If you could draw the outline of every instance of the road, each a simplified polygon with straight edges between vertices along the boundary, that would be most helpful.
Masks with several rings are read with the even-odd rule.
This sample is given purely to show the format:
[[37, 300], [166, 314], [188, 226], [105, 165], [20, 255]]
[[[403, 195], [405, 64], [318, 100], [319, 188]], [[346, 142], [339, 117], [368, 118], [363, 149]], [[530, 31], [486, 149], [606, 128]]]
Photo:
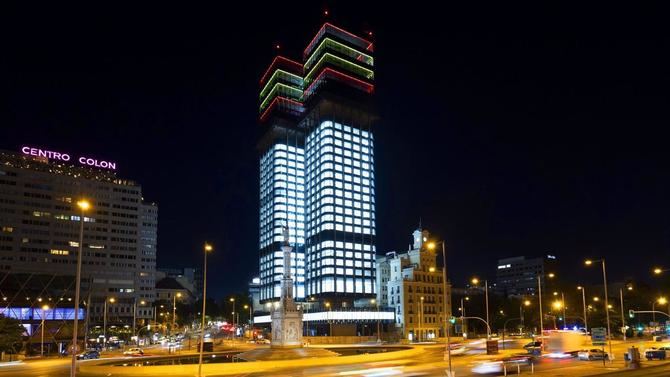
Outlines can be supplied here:
[[[336, 376], [445, 376], [448, 364], [443, 360], [444, 347], [440, 345], [423, 345], [420, 352], [416, 352], [409, 358], [406, 353], [402, 356], [383, 361], [366, 361], [353, 363], [346, 360], [353, 360], [346, 356], [339, 358], [340, 363], [332, 365], [313, 363], [304, 363], [300, 359], [283, 367], [258, 368], [263, 372], [254, 371], [235, 374], [234, 369], [230, 364], [221, 364], [217, 367], [207, 369], [207, 377], [226, 376], [252, 377], [271, 376], [277, 377], [288, 376], [311, 376], [315, 377]], [[613, 346], [613, 353], [618, 357], [612, 362], [605, 365], [598, 361], [581, 361], [573, 359], [553, 360], [543, 359], [535, 365], [535, 375], [557, 377], [568, 376], [572, 377], [601, 376], [631, 377], [646, 376], [670, 376], [670, 363], [658, 361], [643, 361], [644, 369], [638, 370], [624, 371], [624, 363], [621, 356], [626, 348], [634, 344], [642, 349], [648, 347], [650, 343], [618, 343]], [[0, 377], [69, 377], [70, 358], [33, 360], [18, 363], [0, 364]], [[155, 367], [144, 367], [135, 369], [105, 366], [95, 367], [101, 360], [85, 360], [80, 362], [82, 366], [93, 366], [94, 374], [89, 367], [87, 372], [78, 373], [81, 377], [126, 375], [159, 376], [187, 376], [192, 377], [195, 371], [195, 366], [185, 366], [181, 369], [175, 368], [168, 371], [151, 370]], [[458, 377], [476, 376], [470, 371], [476, 363], [493, 358], [482, 354], [480, 355], [452, 356], [452, 367]], [[525, 366], [521, 369], [522, 374], [531, 374], [529, 367]], [[524, 352], [519, 349], [505, 352]], [[509, 372], [516, 374], [516, 368]]]

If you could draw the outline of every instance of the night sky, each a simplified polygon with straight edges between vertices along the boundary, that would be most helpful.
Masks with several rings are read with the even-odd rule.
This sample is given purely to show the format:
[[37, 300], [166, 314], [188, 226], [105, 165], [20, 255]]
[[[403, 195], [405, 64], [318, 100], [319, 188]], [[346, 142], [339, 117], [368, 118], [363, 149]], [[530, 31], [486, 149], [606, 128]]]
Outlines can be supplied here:
[[[647, 279], [652, 264], [670, 265], [670, 187], [668, 147], [670, 68], [670, 38], [665, 11], [650, 4], [628, 4], [639, 8], [562, 7], [556, 2], [543, 6], [505, 2], [435, 8], [430, 3], [404, 2], [402, 7], [361, 1], [329, 4], [329, 20], [356, 33], [374, 31], [377, 103], [381, 119], [375, 131], [378, 253], [408, 248], [410, 232], [422, 221], [425, 228], [448, 241], [450, 279], [460, 287], [472, 273], [493, 279], [498, 257], [558, 255], [562, 272], [581, 281], [599, 281], [598, 272], [581, 268], [583, 257], [607, 257], [610, 281], [632, 276]], [[209, 240], [217, 247], [211, 258], [209, 288], [216, 297], [243, 290], [258, 268], [258, 153], [254, 147], [263, 130], [257, 123], [258, 80], [274, 56], [273, 44], [281, 43], [281, 52], [296, 59], [324, 20], [320, 2], [235, 2], [218, 2], [219, 6], [169, 7], [160, 2], [153, 5], [92, 4], [70, 8], [62, 2], [52, 9], [32, 4], [30, 9], [8, 9], [0, 61], [5, 99], [0, 105], [0, 149], [17, 150], [24, 144], [116, 161], [120, 176], [141, 182], [145, 199], [159, 203], [159, 266], [201, 266], [203, 241]]]

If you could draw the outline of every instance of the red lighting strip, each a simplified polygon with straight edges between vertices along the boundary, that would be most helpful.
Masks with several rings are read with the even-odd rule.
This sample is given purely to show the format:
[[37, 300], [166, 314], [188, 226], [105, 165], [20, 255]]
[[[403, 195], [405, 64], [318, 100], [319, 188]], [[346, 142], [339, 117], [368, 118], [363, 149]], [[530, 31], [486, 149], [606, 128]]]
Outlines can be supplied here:
[[302, 64], [282, 56], [276, 56], [262, 77], [260, 81], [261, 86], [262, 85], [267, 77], [267, 76], [272, 70], [276, 64], [279, 59], [291, 64], [298, 68], [301, 73], [303, 69], [304, 68]]
[[344, 79], [356, 82], [367, 88], [367, 93], [372, 93], [374, 89], [374, 85], [364, 81], [337, 71], [330, 68], [325, 68], [305, 91], [306, 94], [311, 95], [310, 93], [313, 86], [318, 83], [322, 76], [328, 72], [330, 72], [337, 76]]
[[269, 112], [280, 100], [286, 102], [292, 103], [295, 105], [302, 107], [304, 106], [303, 103], [283, 97], [278, 96], [273, 100], [265, 111], [261, 114], [260, 119], [263, 122], [269, 113]]
[[348, 35], [365, 43], [368, 44], [367, 51], [373, 51], [373, 43], [364, 39], [345, 30], [326, 22], [319, 30], [303, 52], [303, 56], [305, 56], [309, 53], [307, 51], [312, 49], [318, 37], [326, 27], [329, 26], [339, 31]]

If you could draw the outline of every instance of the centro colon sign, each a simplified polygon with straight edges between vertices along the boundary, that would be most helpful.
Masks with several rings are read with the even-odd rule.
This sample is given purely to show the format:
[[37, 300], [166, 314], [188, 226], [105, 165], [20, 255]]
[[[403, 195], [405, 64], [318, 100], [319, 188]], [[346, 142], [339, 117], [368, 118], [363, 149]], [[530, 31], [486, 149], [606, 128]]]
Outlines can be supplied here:
[[[69, 162], [72, 158], [69, 154], [25, 146], [21, 150], [23, 154], [33, 156]], [[116, 170], [116, 163], [87, 157], [85, 156], [80, 156], [77, 160], [80, 164], [105, 169]]]

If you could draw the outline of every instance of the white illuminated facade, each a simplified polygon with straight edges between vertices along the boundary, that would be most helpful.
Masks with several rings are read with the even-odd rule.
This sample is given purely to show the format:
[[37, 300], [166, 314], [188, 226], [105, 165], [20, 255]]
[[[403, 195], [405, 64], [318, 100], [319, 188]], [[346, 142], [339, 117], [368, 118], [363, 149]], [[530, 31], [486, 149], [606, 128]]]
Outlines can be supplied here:
[[[303, 316], [303, 322], [322, 321], [375, 321], [379, 320], [384, 321], [393, 321], [395, 317], [394, 312], [374, 311], [323, 311], [325, 312], [305, 313]], [[264, 315], [262, 316], [254, 316], [254, 324], [271, 323], [271, 315]]]
[[373, 137], [371, 132], [347, 125], [327, 120], [321, 122], [309, 132], [305, 140], [306, 180], [306, 239], [307, 295], [324, 296], [332, 295], [358, 297], [373, 296], [375, 292], [375, 215]]
[[288, 226], [290, 242], [294, 250], [291, 254], [293, 263], [291, 272], [294, 277], [294, 296], [298, 299], [305, 298], [305, 257], [304, 253], [305, 235], [305, 182], [304, 149], [287, 144], [277, 143], [270, 147], [268, 151], [261, 157], [260, 166], [260, 215], [259, 244], [261, 253], [260, 260], [260, 301], [279, 299], [281, 291], [281, 280], [283, 272], [283, 255], [281, 250], [282, 234], [282, 226]]

